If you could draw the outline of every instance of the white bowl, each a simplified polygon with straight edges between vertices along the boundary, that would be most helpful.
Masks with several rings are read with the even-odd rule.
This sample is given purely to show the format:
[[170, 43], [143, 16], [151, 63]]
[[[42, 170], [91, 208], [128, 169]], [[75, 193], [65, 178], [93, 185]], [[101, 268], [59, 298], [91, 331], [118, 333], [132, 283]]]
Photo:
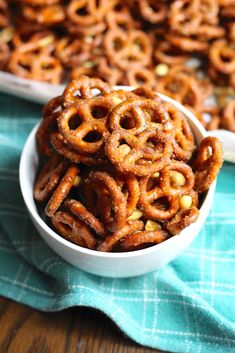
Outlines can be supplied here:
[[[157, 245], [144, 249], [130, 252], [118, 253], [105, 253], [87, 249], [74, 244], [66, 240], [50, 228], [43, 220], [38, 213], [33, 196], [33, 188], [36, 174], [38, 167], [38, 158], [35, 141], [35, 135], [38, 125], [37, 125], [30, 134], [26, 142], [21, 156], [20, 165], [20, 183], [22, 194], [30, 216], [35, 226], [47, 244], [60, 256], [69, 263], [80, 269], [93, 274], [108, 277], [129, 277], [141, 275], [160, 268], [176, 258], [180, 253], [186, 249], [198, 234], [204, 223], [211, 207], [215, 190], [215, 181], [208, 191], [200, 209], [200, 214], [196, 222], [183, 230], [180, 234], [169, 239]], [[180, 104], [170, 98], [160, 94], [159, 95], [164, 101], [169, 102], [182, 111], [188, 120], [194, 134], [197, 144], [208, 134], [193, 114]], [[129, 86], [123, 89], [130, 90]]]

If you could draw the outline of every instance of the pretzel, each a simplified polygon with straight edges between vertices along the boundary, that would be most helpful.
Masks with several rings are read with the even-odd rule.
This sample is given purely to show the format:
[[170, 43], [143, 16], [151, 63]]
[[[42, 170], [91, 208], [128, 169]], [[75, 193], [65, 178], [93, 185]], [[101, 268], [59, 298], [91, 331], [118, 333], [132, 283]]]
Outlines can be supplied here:
[[117, 184], [121, 189], [121, 190], [125, 196], [127, 201], [127, 206], [126, 204], [127, 210], [127, 216], [129, 216], [132, 214], [136, 207], [139, 199], [140, 193], [139, 183], [136, 177], [134, 176], [129, 176], [127, 177], [123, 176], [119, 176], [116, 180]]
[[104, 158], [98, 155], [84, 155], [79, 153], [75, 150], [73, 148], [69, 147], [66, 141], [60, 133], [56, 132], [53, 132], [49, 135], [50, 139], [50, 143], [57, 153], [62, 156], [74, 163], [82, 163], [88, 166], [92, 166], [99, 165], [104, 163]]
[[48, 217], [52, 217], [63, 202], [67, 196], [74, 184], [75, 179], [78, 173], [79, 173], [79, 168], [74, 165], [70, 165], [72, 166], [69, 166], [66, 172], [63, 177], [59, 183], [59, 184], [53, 193], [45, 209], [45, 212]]
[[143, 210], [145, 217], [152, 219], [152, 220], [163, 221], [167, 220], [173, 217], [177, 212], [179, 208], [179, 194], [171, 194], [165, 191], [158, 187], [148, 190], [148, 184], [150, 180], [151, 175], [140, 179], [140, 190], [139, 207]]
[[[164, 192], [170, 195], [173, 195], [186, 193], [191, 190], [194, 186], [194, 174], [190, 166], [185, 163], [180, 161], [176, 161], [172, 160], [170, 165], [167, 166], [163, 168], [160, 172], [160, 179], [159, 186], [163, 192]], [[177, 183], [178, 179], [183, 180], [179, 184]]]
[[209, 56], [212, 63], [218, 71], [226, 74], [230, 74], [234, 72], [235, 72], [235, 50], [231, 44], [227, 41], [222, 39], [216, 41], [212, 44], [209, 52]]
[[63, 37], [57, 42], [56, 47], [56, 55], [66, 67], [71, 68], [77, 67], [79, 65], [84, 62], [89, 60], [90, 56], [90, 46], [85, 42], [80, 39], [75, 39], [71, 37]]
[[157, 84], [157, 88], [160, 92], [165, 94], [169, 96], [178, 101], [184, 105], [188, 105], [196, 110], [201, 109], [203, 100], [207, 93], [202, 84], [189, 74], [184, 72], [178, 71], [176, 70], [176, 66], [167, 76], [162, 78]]
[[143, 98], [152, 99], [158, 102], [162, 102], [159, 96], [155, 90], [151, 87], [147, 85], [143, 85], [139, 87], [138, 87], [131, 92], [139, 97]]
[[112, 1], [109, 1], [108, 3], [104, 0], [99, 1], [98, 3], [94, 0], [73, 0], [68, 4], [67, 9], [67, 14], [68, 18], [70, 21], [78, 26], [87, 26], [95, 24], [100, 21], [104, 15], [106, 11], [107, 13], [112, 5]]
[[[112, 101], [105, 97], [96, 97], [88, 100], [81, 100], [74, 105], [69, 107], [62, 111], [58, 119], [58, 127], [60, 132], [73, 149], [84, 154], [98, 153], [104, 148], [104, 142], [108, 135], [108, 132], [106, 128], [106, 122], [108, 114], [113, 105]], [[71, 121], [75, 121], [75, 128], [71, 127]]]
[[112, 65], [116, 65], [123, 70], [126, 70], [130, 67], [139, 65], [143, 66], [147, 66], [150, 62], [151, 54], [151, 44], [149, 39], [147, 35], [143, 32], [139, 30], [134, 30], [129, 33], [116, 29], [114, 30], [110, 30], [105, 34], [104, 39], [104, 46], [105, 52]]
[[90, 37], [94, 37], [98, 35], [100, 35], [105, 31], [106, 27], [105, 23], [101, 22], [98, 22], [90, 25], [84, 26], [79, 26], [71, 21], [65, 24], [65, 25], [67, 29], [70, 34], [76, 37], [83, 36], [86, 41], [87, 37], [90, 43]]
[[210, 136], [203, 139], [200, 143], [198, 149], [198, 153], [197, 158], [194, 162], [195, 174], [195, 187], [198, 192], [201, 193], [207, 190], [216, 178], [218, 172], [222, 165], [223, 161], [223, 156], [222, 143], [217, 139]]
[[177, 213], [175, 217], [166, 224], [166, 227], [169, 232], [173, 235], [177, 235], [178, 234], [184, 229], [196, 221], [199, 215], [199, 210], [195, 207], [189, 209], [184, 211], [179, 211], [181, 212]]
[[44, 201], [49, 198], [52, 193], [55, 189], [59, 182], [66, 169], [68, 163], [57, 156], [53, 155], [44, 166], [38, 176], [35, 183], [34, 188], [34, 198], [38, 201]]
[[138, 3], [140, 12], [143, 18], [149, 22], [155, 24], [162, 22], [166, 19], [167, 14], [167, 10], [166, 5], [163, 1], [147, 0], [139, 0]]
[[50, 115], [46, 118], [42, 120], [40, 124], [36, 133], [36, 135], [37, 149], [40, 154], [46, 156], [52, 156], [53, 152], [51, 148], [50, 139], [52, 131], [56, 131], [57, 127], [56, 121], [58, 114], [56, 113]]
[[161, 124], [167, 128], [167, 124], [169, 123], [169, 117], [166, 111], [162, 105], [152, 100], [142, 99], [128, 99], [114, 108], [110, 114], [108, 124], [111, 131], [119, 130], [123, 130], [135, 135], [146, 129], [146, 116], [151, 112], [151, 120], [152, 122]]
[[157, 46], [154, 52], [154, 56], [157, 62], [164, 63], [171, 66], [174, 65], [183, 64], [188, 59], [188, 55], [179, 50], [178, 48], [173, 46], [170, 42], [167, 42], [163, 41], [165, 42], [160, 42]]
[[29, 78], [32, 78], [37, 79], [41, 81], [48, 82], [53, 84], [57, 84], [61, 82], [62, 74], [62, 67], [59, 61], [55, 58], [54, 57], [41, 55], [37, 59], [37, 60], [33, 62], [32, 68], [32, 72], [29, 76]]
[[96, 245], [96, 241], [89, 228], [86, 224], [79, 219], [67, 212], [63, 211], [57, 211], [51, 219], [53, 225], [58, 232], [60, 234], [67, 240], [72, 242], [79, 246], [86, 247], [90, 249], [94, 249]]
[[144, 68], [132, 67], [127, 71], [127, 75], [126, 79], [127, 84], [131, 86], [137, 86], [141, 84], [149, 85], [150, 86], [154, 86], [156, 82], [156, 79], [154, 74], [150, 69]]
[[47, 54], [47, 55], [52, 53], [55, 48], [56, 41], [56, 37], [54, 33], [48, 30], [44, 30], [37, 33], [25, 35], [21, 34], [22, 33], [15, 32], [12, 38], [12, 42], [17, 51], [25, 53], [26, 52], [30, 52], [34, 54], [38, 54], [39, 51]]
[[179, 0], [175, 0], [170, 7], [169, 23], [172, 30], [177, 32], [183, 35], [191, 35], [196, 33], [199, 26], [201, 22], [201, 17], [198, 12], [200, 11], [200, 1]]
[[[28, 43], [22, 46], [15, 50], [11, 56], [8, 66], [9, 71], [18, 75], [25, 78], [31, 79], [35, 79], [44, 81], [52, 83], [59, 83], [61, 79], [62, 73], [62, 68], [58, 60], [49, 54], [47, 46], [43, 44], [43, 40], [39, 37], [37, 41]], [[38, 50], [40, 52], [38, 55]]]
[[[171, 136], [165, 133], [163, 127], [158, 126], [153, 129], [148, 129], [135, 136], [129, 132], [124, 130], [120, 130], [114, 131], [108, 139], [105, 146], [106, 154], [111, 162], [121, 173], [128, 174], [128, 173], [140, 176], [145, 176], [151, 173], [157, 172], [169, 163], [169, 158], [172, 152]], [[129, 151], [123, 155], [120, 151], [122, 140], [129, 147]], [[153, 147], [147, 144], [148, 141], [152, 143]]]
[[90, 78], [85, 76], [81, 76], [78, 80], [74, 80], [68, 85], [66, 87], [63, 94], [64, 102], [64, 106], [67, 107], [72, 104], [76, 103], [81, 99], [93, 98], [93, 91], [94, 89], [98, 89], [102, 95], [104, 95], [110, 92], [110, 86], [106, 83], [99, 79], [95, 78]]
[[104, 172], [100, 172], [91, 172], [87, 180], [85, 179], [86, 189], [90, 188], [94, 192], [97, 194], [98, 190], [97, 191], [95, 187], [97, 184], [108, 193], [109, 203], [109, 212], [105, 215], [105, 219], [102, 220], [106, 225], [107, 229], [112, 232], [118, 231], [125, 223], [127, 211], [126, 206], [127, 202], [125, 197], [118, 186], [114, 178], [111, 177], [108, 173]]
[[172, 33], [168, 35], [166, 35], [167, 40], [173, 45], [178, 48], [187, 53], [193, 53], [195, 52], [202, 53], [206, 52], [209, 48], [208, 42], [197, 38], [183, 36]]
[[53, 115], [58, 115], [56, 114], [62, 110], [63, 97], [61, 96], [57, 96], [53, 98], [49, 100], [50, 101], [46, 104], [45, 105], [42, 110], [43, 115], [43, 119], [47, 119], [49, 117]]
[[97, 250], [100, 251], [105, 252], [112, 251], [115, 246], [124, 238], [128, 235], [134, 233], [135, 231], [143, 229], [144, 225], [145, 224], [141, 221], [130, 221], [125, 225], [118, 231], [106, 237], [106, 239], [98, 246]]
[[143, 230], [145, 231], [139, 231], [128, 235], [121, 240], [121, 247], [127, 251], [131, 251], [136, 249], [140, 249], [146, 247], [146, 245], [150, 246], [148, 245], [158, 244], [164, 241], [168, 238], [168, 233], [162, 230], [152, 231]]
[[175, 137], [173, 140], [173, 153], [176, 159], [186, 161], [190, 159], [195, 148], [194, 141], [194, 137], [190, 127], [187, 121], [184, 117], [181, 117], [180, 122], [181, 127], [180, 129], [176, 129], [175, 133]]
[[77, 217], [83, 221], [98, 234], [98, 235], [103, 237], [105, 233], [105, 230], [103, 225], [92, 213], [88, 211], [84, 205], [78, 201], [71, 199], [65, 201], [64, 206]]
[[105, 18], [107, 24], [110, 29], [116, 29], [120, 30], [120, 29], [127, 32], [132, 30], [134, 28], [138, 28], [139, 26], [138, 22], [134, 20], [134, 19], [131, 15], [130, 9], [126, 7], [121, 5], [122, 4], [117, 4], [118, 8], [117, 7], [117, 11], [114, 7], [113, 10], [106, 13]]
[[223, 111], [222, 123], [225, 128], [231, 131], [235, 132], [235, 100], [231, 100], [225, 107]]
[[49, 25], [53, 25], [58, 24], [63, 22], [65, 18], [65, 15], [63, 7], [59, 5], [55, 4], [52, 5], [46, 6], [44, 6], [39, 8], [39, 7], [26, 6], [22, 8], [22, 15], [26, 20], [34, 22], [41, 24]]

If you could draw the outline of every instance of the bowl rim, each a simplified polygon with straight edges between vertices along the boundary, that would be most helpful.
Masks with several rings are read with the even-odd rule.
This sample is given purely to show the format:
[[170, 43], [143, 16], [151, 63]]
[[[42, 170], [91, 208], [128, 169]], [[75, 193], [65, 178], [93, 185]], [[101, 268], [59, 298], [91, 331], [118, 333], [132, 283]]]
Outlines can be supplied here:
[[[27, 174], [25, 170], [25, 166], [27, 163], [28, 150], [31, 145], [33, 140], [35, 140], [35, 135], [40, 122], [40, 120], [31, 131], [26, 140], [21, 154], [19, 168], [19, 177], [21, 192], [26, 206], [30, 216], [45, 233], [63, 246], [64, 246], [81, 253], [101, 258], [127, 258], [143, 256], [153, 252], [158, 248], [159, 250], [170, 243], [175, 236], [168, 239], [163, 242], [144, 249], [124, 252], [102, 252], [79, 246], [67, 240], [55, 232], [40, 216], [36, 207], [34, 208], [26, 189], [26, 183], [24, 183], [25, 177], [27, 178]], [[182, 105], [173, 99], [163, 94], [157, 93], [163, 101], [171, 103], [182, 112], [186, 116], [187, 120], [190, 120], [202, 136], [204, 139], [208, 134], [202, 125], [194, 115], [194, 114]], [[216, 184], [215, 180], [208, 190], [199, 211], [203, 214], [203, 210], [206, 206], [206, 200], [210, 198], [214, 193]], [[185, 236], [188, 231], [198, 220], [186, 228], [180, 233], [181, 238]], [[124, 86], [115, 86], [114, 89], [132, 90], [134, 87]]]

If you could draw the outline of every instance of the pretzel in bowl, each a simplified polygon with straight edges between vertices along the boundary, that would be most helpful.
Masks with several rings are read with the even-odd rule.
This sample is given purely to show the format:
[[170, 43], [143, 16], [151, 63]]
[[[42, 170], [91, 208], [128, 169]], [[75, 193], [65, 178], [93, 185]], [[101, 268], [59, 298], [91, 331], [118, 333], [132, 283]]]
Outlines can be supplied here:
[[87, 225], [79, 219], [67, 212], [63, 211], [57, 211], [52, 218], [52, 223], [54, 227], [65, 239], [78, 245], [92, 249], [94, 249], [96, 245], [96, 241], [92, 233]]
[[195, 174], [195, 186], [199, 193], [203, 192], [208, 189], [215, 179], [218, 173], [218, 172], [222, 165], [222, 154], [223, 156], [222, 144], [219, 140], [214, 137], [206, 137], [199, 145], [197, 158], [194, 162]]
[[[143, 131], [136, 136], [127, 131], [118, 130], [113, 132], [106, 142], [106, 154], [110, 161], [116, 167], [118, 171], [124, 174], [128, 174], [129, 173], [140, 176], [144, 176], [152, 172], [156, 172], [169, 163], [169, 159], [172, 153], [172, 145], [170, 136], [166, 135], [161, 127], [153, 129], [155, 128]], [[126, 142], [122, 145], [122, 141]]]
[[[58, 127], [60, 132], [69, 144], [76, 150], [88, 154], [102, 152], [102, 147], [104, 146], [104, 142], [108, 134], [106, 127], [106, 122], [108, 114], [113, 104], [112, 100], [109, 100], [108, 97], [95, 97], [88, 100], [81, 100], [77, 103], [69, 107], [62, 111], [58, 119]], [[73, 119], [75, 126], [70, 127], [72, 119]]]
[[[114, 90], [102, 80], [82, 76], [78, 80], [69, 84], [62, 95], [51, 100], [43, 109], [43, 119], [36, 134], [38, 151], [41, 157], [42, 165], [34, 186], [34, 197], [37, 202], [46, 202], [45, 214], [50, 225], [64, 238], [80, 246], [99, 251], [136, 251], [166, 241], [196, 221], [200, 213], [201, 199], [199, 195], [206, 192], [215, 179], [222, 164], [222, 145], [216, 138], [210, 137], [203, 139], [197, 149], [190, 126], [183, 113], [170, 103], [164, 103], [153, 89], [145, 85], [130, 91]], [[94, 135], [83, 138], [91, 132], [98, 132], [100, 138], [95, 140]], [[96, 96], [92, 98], [93, 88], [98, 88]]]
[[90, 78], [86, 76], [82, 76], [78, 79], [73, 81], [67, 85], [65, 89], [63, 94], [64, 102], [63, 101], [64, 106], [68, 106], [82, 99], [92, 98], [93, 96], [94, 89], [95, 89], [99, 90], [101, 94], [105, 94], [110, 92], [111, 91], [110, 86], [106, 83], [99, 79], [94, 78]]

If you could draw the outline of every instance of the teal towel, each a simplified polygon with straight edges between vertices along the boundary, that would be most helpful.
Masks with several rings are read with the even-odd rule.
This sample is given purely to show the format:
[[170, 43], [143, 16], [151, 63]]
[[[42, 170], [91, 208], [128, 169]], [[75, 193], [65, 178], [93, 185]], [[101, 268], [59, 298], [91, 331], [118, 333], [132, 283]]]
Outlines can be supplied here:
[[98, 277], [77, 270], [60, 259], [43, 241], [35, 229], [27, 214], [20, 192], [18, 177], [19, 158], [27, 136], [40, 117], [40, 106], [1, 94], [0, 100], [0, 294], [44, 311], [54, 311], [77, 305], [81, 305], [99, 309], [109, 316], [127, 335], [140, 344], [172, 352], [191, 353], [220, 353], [235, 352], [235, 274], [235, 166], [228, 164], [224, 165], [219, 177], [213, 208], [203, 229], [191, 246], [174, 261], [159, 271], [141, 277], [128, 279], [110, 279]]

